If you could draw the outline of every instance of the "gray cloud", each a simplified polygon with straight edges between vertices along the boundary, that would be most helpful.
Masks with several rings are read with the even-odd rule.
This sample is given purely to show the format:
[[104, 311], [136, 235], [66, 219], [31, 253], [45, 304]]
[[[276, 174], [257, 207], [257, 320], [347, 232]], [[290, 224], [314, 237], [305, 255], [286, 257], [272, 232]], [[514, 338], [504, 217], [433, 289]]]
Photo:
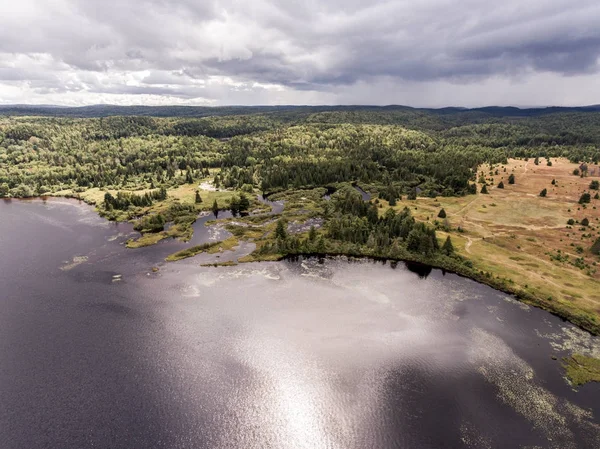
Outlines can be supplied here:
[[[510, 87], [518, 83], [534, 86], [536, 99], [544, 83], [531, 82], [536, 79], [572, 86], [570, 79], [577, 78], [579, 87], [592, 86], [600, 71], [600, 5], [596, 0], [510, 1], [490, 3], [478, 0], [405, 0], [365, 2], [361, 0], [292, 1], [256, 0], [248, 3], [231, 0], [127, 0], [23, 0], [0, 4], [0, 101], [34, 102], [46, 95], [52, 100], [85, 103], [101, 101], [178, 101], [216, 104], [223, 103], [325, 102], [410, 103], [420, 106], [435, 90], [461, 91], [461, 96], [440, 95], [452, 104], [466, 105], [465, 98], [477, 98], [481, 85], [502, 85], [515, 93], [500, 92], [496, 98], [517, 104], [524, 102], [522, 90]], [[572, 103], [581, 95], [573, 93], [572, 98], [548, 96], [546, 103]], [[19, 83], [20, 95], [14, 88]]]

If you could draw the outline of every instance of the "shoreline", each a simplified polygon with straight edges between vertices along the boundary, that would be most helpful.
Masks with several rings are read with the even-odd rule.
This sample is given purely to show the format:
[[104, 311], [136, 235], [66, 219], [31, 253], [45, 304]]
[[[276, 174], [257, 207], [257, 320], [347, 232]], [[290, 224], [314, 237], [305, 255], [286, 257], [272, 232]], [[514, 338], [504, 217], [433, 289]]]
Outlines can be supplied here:
[[[594, 321], [589, 317], [578, 313], [560, 304], [539, 298], [517, 286], [512, 286], [502, 279], [487, 276], [481, 271], [468, 267], [455, 258], [438, 255], [438, 261], [416, 255], [412, 255], [400, 258], [365, 254], [334, 252], [321, 253], [313, 252], [306, 253], [282, 254], [278, 255], [270, 254], [268, 258], [253, 257], [253, 260], [240, 261], [236, 263], [277, 261], [299, 257], [332, 258], [342, 256], [359, 259], [368, 259], [389, 262], [401, 262], [414, 264], [431, 269], [437, 269], [463, 277], [488, 286], [499, 291], [513, 296], [517, 300], [550, 313], [586, 331], [595, 336], [600, 336], [600, 323]], [[96, 204], [75, 195], [45, 195], [36, 197], [18, 198], [3, 198], [4, 201], [28, 201], [56, 199], [64, 198], [81, 202], [91, 207], [96, 214], [110, 222], [119, 223], [131, 223], [127, 221], [110, 220], [100, 213]], [[465, 260], [470, 260], [461, 256]], [[439, 260], [442, 256], [444, 260]], [[206, 264], [220, 266], [216, 264]]]

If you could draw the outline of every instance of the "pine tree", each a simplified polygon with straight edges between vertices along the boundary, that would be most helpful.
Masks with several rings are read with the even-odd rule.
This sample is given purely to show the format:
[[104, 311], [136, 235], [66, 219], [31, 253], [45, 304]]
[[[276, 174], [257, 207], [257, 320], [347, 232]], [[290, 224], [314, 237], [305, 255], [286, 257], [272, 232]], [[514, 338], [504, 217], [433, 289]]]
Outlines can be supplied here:
[[502, 189], [504, 189], [504, 185], [503, 181], [500, 181], [500, 182], [497, 187], [497, 188]]
[[275, 232], [275, 237], [278, 239], [285, 240], [287, 237], [287, 233], [285, 221], [282, 219], [278, 219], [277, 224]]
[[250, 206], [250, 202], [246, 195], [243, 192], [240, 196], [239, 205], [239, 209], [240, 213], [244, 213], [248, 210]]
[[488, 194], [487, 186], [484, 184], [482, 187], [480, 192], [483, 194]]
[[212, 206], [212, 211], [215, 216], [218, 216], [219, 208], [219, 206], [217, 200], [215, 199]]
[[509, 184], [515, 184], [515, 178], [514, 174], [510, 174], [510, 175], [508, 179]]
[[545, 188], [540, 192], [539, 196], [542, 197], [546, 197], [547, 193], [547, 189]]
[[447, 237], [442, 247], [442, 251], [447, 255], [450, 255], [454, 253], [454, 249], [450, 236], [447, 236]]
[[439, 212], [437, 216], [440, 218], [446, 218], [447, 215], [444, 209], [442, 208]]
[[589, 220], [588, 218], [584, 218], [581, 222], [581, 225], [584, 226], [588, 226], [589, 224]]
[[202, 199], [200, 195], [199, 191], [196, 191], [195, 196], [195, 203], [197, 204], [202, 203]]
[[593, 253], [591, 254], [600, 255], [600, 237], [598, 237], [592, 246], [590, 250]]
[[308, 237], [310, 242], [316, 241], [315, 240], [317, 236], [316, 227], [315, 229], [314, 225], [312, 226], [311, 227], [309, 233], [309, 237]]

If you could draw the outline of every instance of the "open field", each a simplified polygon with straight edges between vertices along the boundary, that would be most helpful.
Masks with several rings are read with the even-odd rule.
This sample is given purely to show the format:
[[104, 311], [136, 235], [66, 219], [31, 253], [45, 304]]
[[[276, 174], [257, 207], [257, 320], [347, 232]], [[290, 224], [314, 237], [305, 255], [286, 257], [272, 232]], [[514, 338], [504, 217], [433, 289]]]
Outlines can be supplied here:
[[[548, 166], [544, 158], [536, 166], [533, 159], [527, 160], [509, 160], [508, 165], [480, 166], [477, 179], [483, 173], [487, 180], [489, 193], [457, 197], [419, 198], [415, 201], [401, 200], [394, 209], [410, 208], [417, 219], [448, 226], [457, 252], [471, 260], [475, 268], [512, 282], [517, 290], [523, 290], [554, 309], [558, 305], [574, 309], [589, 316], [595, 322], [600, 321], [600, 275], [597, 264], [600, 259], [588, 251], [599, 235], [600, 200], [593, 198], [596, 192], [589, 189], [590, 181], [600, 178], [600, 168], [591, 165], [588, 176], [582, 178], [572, 173], [579, 166], [562, 159], [551, 159], [552, 165]], [[591, 192], [591, 202], [585, 206], [577, 203], [583, 192]], [[442, 207], [447, 215], [446, 219], [436, 218]], [[538, 196], [544, 187], [548, 190], [546, 198]], [[514, 173], [515, 183], [510, 185], [507, 178]], [[580, 222], [586, 217], [590, 226], [581, 226]], [[568, 219], [575, 219], [575, 225], [567, 226]], [[496, 187], [501, 180], [504, 184], [504, 190]], [[383, 201], [382, 213], [389, 206]], [[483, 187], [478, 182], [478, 192]]]

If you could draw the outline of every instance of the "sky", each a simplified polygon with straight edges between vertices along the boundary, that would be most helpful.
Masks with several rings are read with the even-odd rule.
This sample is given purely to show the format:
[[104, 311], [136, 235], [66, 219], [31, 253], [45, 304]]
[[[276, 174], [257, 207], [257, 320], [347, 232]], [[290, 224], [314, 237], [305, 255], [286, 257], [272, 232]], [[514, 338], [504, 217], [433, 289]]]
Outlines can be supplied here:
[[596, 0], [390, 0], [213, 0], [0, 0], [0, 104], [53, 104], [75, 106], [94, 104], [145, 105], [187, 104], [192, 105], [359, 104], [383, 105], [398, 104], [423, 107], [506, 105], [525, 106], [569, 106], [600, 104], [600, 2]]

